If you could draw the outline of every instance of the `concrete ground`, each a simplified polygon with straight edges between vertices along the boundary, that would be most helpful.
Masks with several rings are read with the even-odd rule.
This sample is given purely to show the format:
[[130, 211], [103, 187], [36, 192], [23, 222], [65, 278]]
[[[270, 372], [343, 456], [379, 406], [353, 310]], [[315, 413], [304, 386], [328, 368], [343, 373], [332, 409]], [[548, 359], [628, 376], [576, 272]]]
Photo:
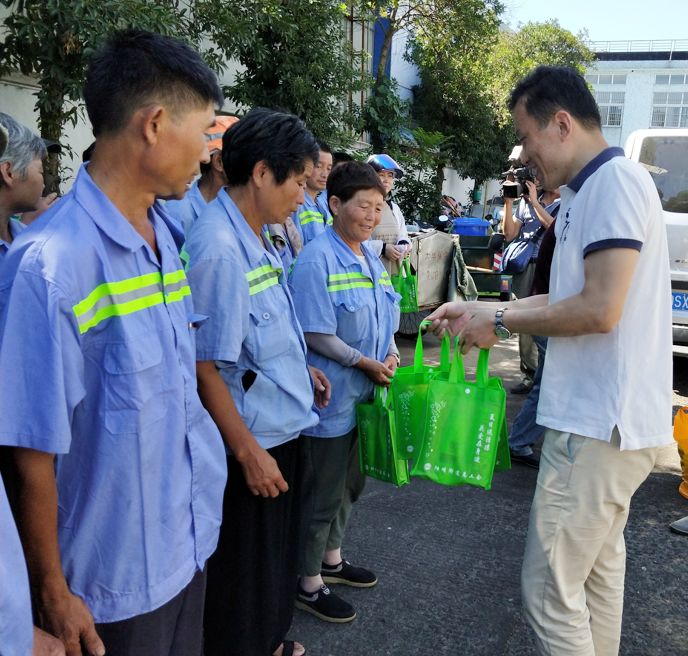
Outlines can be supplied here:
[[[327, 624], [297, 609], [291, 636], [304, 643], [310, 656], [524, 656], [534, 654], [534, 640], [522, 614], [520, 598], [520, 568], [530, 505], [538, 471], [515, 464], [510, 471], [496, 474], [490, 492], [468, 487], [448, 488], [417, 479], [401, 489], [370, 479], [355, 509], [344, 547], [345, 556], [354, 563], [373, 568], [381, 581], [374, 589], [362, 590], [338, 586], [336, 591], [356, 606], [359, 615], [353, 623], [343, 625]], [[688, 538], [672, 534], [667, 527], [672, 520], [688, 514], [688, 502], [678, 495], [679, 460], [674, 446], [665, 449], [656, 469], [635, 495], [626, 532], [627, 570], [621, 656], [679, 656], [688, 654]], [[519, 381], [517, 340], [510, 340], [496, 346], [491, 353], [491, 371], [502, 378], [507, 389]], [[688, 359], [675, 359], [675, 406], [688, 404]], [[507, 415], [512, 421], [524, 397], [508, 394]], [[410, 363], [414, 341], [399, 340], [403, 364]], [[438, 359], [437, 339], [428, 336], [427, 358]], [[467, 371], [472, 371], [475, 353], [466, 357]]]

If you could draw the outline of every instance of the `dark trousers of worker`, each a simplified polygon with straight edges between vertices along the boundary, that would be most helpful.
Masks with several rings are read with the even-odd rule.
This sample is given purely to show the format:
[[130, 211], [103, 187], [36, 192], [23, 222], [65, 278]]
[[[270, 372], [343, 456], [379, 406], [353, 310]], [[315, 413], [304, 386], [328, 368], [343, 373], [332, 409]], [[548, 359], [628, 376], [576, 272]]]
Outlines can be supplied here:
[[171, 600], [156, 610], [118, 622], [96, 624], [96, 630], [105, 646], [107, 656], [202, 656], [203, 616], [206, 579], [206, 573], [198, 571], [187, 586]]
[[300, 546], [300, 502], [302, 470], [302, 437], [268, 450], [289, 486], [289, 491], [274, 498], [255, 497], [246, 485], [241, 466], [232, 456], [228, 457], [228, 480], [224, 496], [222, 525], [217, 550], [208, 562], [208, 580], [204, 624], [205, 656], [270, 656], [281, 644], [292, 623]]
[[357, 431], [354, 429], [343, 436], [331, 438], [305, 437], [304, 446], [304, 457], [306, 473], [304, 486], [302, 520], [304, 527], [304, 546], [300, 569], [301, 576], [315, 576], [320, 574], [323, 556], [326, 551], [340, 548], [353, 505], [362, 493], [365, 483], [365, 475], [361, 474], [359, 464]]

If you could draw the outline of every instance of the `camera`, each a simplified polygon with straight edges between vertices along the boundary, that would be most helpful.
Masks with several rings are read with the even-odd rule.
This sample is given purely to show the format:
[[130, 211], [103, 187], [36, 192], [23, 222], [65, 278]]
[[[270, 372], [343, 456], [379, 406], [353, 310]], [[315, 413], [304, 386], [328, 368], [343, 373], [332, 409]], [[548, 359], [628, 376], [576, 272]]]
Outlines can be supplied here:
[[528, 181], [535, 182], [535, 177], [531, 168], [526, 166], [516, 168], [512, 166], [506, 171], [501, 173], [501, 177], [505, 179], [502, 184], [502, 197], [507, 198], [516, 199], [523, 195], [527, 195], [527, 190], [525, 183]]

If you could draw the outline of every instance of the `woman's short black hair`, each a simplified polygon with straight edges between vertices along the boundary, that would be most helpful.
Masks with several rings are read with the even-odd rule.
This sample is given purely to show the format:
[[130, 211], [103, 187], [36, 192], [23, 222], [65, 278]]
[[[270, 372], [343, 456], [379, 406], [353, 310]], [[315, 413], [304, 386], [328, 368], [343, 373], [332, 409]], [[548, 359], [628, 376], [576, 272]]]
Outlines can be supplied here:
[[216, 76], [209, 68], [198, 53], [180, 40], [141, 30], [123, 30], [114, 33], [92, 57], [87, 71], [84, 93], [86, 108], [96, 137], [104, 133], [116, 133], [127, 125], [135, 110], [152, 103], [164, 104], [172, 112], [181, 112], [202, 107], [211, 102], [220, 108], [223, 103], [223, 95]]
[[376, 171], [369, 164], [355, 161], [347, 161], [339, 164], [332, 169], [327, 181], [328, 202], [334, 195], [344, 203], [349, 200], [360, 190], [374, 189], [379, 191], [384, 200], [386, 192]]
[[314, 165], [318, 160], [320, 148], [315, 138], [302, 120], [292, 114], [256, 107], [228, 129], [223, 136], [222, 159], [229, 186], [240, 186], [248, 183], [257, 162], [264, 161], [271, 170], [277, 184], [281, 184], [292, 174], [299, 174], [303, 172], [309, 159]]
[[540, 65], [518, 83], [512, 92], [509, 103], [509, 111], [513, 110], [520, 100], [524, 100], [524, 107], [528, 115], [536, 119], [541, 126], [546, 126], [557, 111], [564, 110], [568, 112], [588, 129], [601, 128], [601, 120], [598, 106], [583, 77], [579, 72], [569, 67]]

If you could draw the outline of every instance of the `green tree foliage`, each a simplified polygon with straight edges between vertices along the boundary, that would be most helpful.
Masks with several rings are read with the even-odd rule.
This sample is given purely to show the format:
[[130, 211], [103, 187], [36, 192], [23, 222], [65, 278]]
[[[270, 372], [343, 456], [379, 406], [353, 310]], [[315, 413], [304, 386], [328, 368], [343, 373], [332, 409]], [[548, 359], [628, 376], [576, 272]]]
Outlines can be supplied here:
[[209, 36], [226, 58], [238, 60], [242, 66], [233, 84], [225, 89], [226, 96], [241, 107], [261, 106], [291, 111], [302, 118], [317, 137], [336, 145], [351, 141], [359, 122], [357, 109], [351, 98], [351, 93], [366, 87], [369, 81], [364, 71], [367, 67], [363, 53], [353, 51], [347, 42], [344, 28], [347, 6], [336, 0], [227, 0], [219, 3], [215, 0], [197, 0], [195, 7], [196, 16]]
[[594, 53], [584, 44], [588, 34], [582, 32], [576, 35], [561, 27], [556, 19], [540, 23], [530, 22], [522, 26], [518, 31], [502, 30], [487, 63], [491, 80], [493, 103], [501, 125], [511, 123], [507, 105], [510, 93], [518, 81], [539, 65], [558, 65], [572, 67], [584, 73], [586, 66], [594, 60]]
[[[36, 109], [39, 115], [39, 127], [43, 137], [60, 141], [66, 123], [77, 121], [84, 78], [89, 56], [112, 30], [130, 27], [135, 27], [172, 35], [191, 35], [190, 17], [184, 3], [176, 0], [0, 0], [12, 10], [2, 25], [3, 36], [0, 51], [0, 74], [5, 75], [17, 71], [37, 79], [39, 89], [36, 93]], [[58, 190], [58, 157], [50, 156], [48, 163], [46, 177], [52, 190]]]

